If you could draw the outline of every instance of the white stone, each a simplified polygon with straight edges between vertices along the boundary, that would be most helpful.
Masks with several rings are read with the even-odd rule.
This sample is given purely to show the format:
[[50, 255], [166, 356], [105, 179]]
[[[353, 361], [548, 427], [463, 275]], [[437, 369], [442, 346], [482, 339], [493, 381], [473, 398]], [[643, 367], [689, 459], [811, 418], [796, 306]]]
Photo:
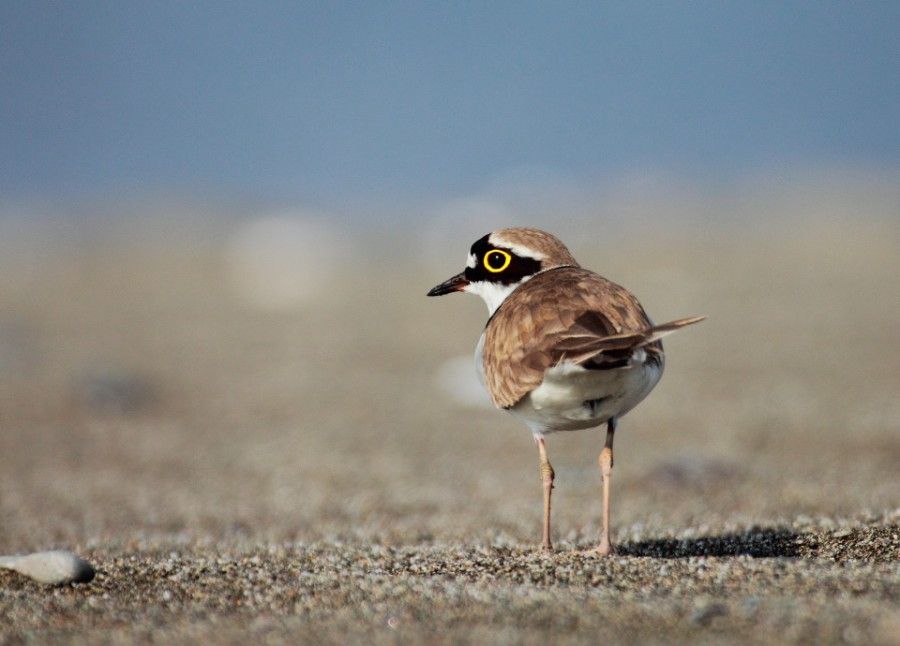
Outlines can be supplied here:
[[77, 582], [87, 582], [93, 579], [95, 571], [92, 565], [72, 552], [62, 550], [33, 553], [26, 555], [0, 557], [0, 567], [15, 571], [41, 583], [52, 585], [58, 585]]

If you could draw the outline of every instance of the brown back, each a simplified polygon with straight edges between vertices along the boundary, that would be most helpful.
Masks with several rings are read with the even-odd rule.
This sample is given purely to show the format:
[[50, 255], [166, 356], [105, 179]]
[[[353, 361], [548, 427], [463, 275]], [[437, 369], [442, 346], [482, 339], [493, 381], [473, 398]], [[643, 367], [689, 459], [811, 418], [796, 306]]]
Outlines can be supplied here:
[[[509, 295], [487, 324], [483, 353], [485, 381], [493, 403], [500, 408], [510, 408], [542, 382], [545, 371], [565, 358], [578, 362], [597, 355], [600, 351], [597, 341], [625, 332], [645, 330], [652, 325], [637, 299], [624, 288], [588, 270], [576, 267], [559, 267], [539, 274], [516, 289]], [[655, 352], [661, 352], [661, 346], [656, 342]], [[592, 348], [591, 352], [583, 352], [588, 347]]]

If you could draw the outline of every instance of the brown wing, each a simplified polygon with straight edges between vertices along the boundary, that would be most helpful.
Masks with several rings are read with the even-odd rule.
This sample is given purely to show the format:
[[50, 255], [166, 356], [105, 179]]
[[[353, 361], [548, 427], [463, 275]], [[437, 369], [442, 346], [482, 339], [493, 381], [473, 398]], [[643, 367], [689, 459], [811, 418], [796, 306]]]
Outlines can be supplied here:
[[539, 274], [515, 290], [503, 303], [487, 326], [483, 353], [485, 381], [493, 402], [499, 408], [509, 408], [541, 383], [546, 370], [564, 359], [595, 368], [616, 367], [625, 363], [636, 347], [647, 346], [649, 352], [662, 355], [662, 346], [657, 339], [682, 326], [700, 319], [687, 319], [654, 327], [636, 298], [624, 288], [588, 270], [571, 267], [564, 267]]

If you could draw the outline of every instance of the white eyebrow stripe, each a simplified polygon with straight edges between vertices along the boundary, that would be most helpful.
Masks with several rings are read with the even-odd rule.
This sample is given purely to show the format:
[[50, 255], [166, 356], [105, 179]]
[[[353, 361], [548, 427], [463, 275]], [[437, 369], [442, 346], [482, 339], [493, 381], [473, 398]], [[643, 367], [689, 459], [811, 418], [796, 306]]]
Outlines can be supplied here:
[[477, 263], [477, 259], [474, 253], [470, 253], [467, 259], [466, 266], [470, 268], [475, 268]]
[[488, 240], [492, 245], [505, 248], [512, 251], [516, 256], [530, 258], [538, 261], [545, 259], [545, 255], [523, 246], [515, 243], [512, 243], [495, 234], [491, 234], [488, 239]]

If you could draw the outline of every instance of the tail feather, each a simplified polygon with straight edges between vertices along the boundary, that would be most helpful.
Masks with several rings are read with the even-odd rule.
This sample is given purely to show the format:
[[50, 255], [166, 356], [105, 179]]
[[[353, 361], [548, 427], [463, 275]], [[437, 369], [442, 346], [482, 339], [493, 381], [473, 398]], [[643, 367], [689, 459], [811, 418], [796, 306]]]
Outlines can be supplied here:
[[707, 316], [695, 316], [684, 318], [653, 326], [643, 331], [648, 336], [636, 347], [641, 347], [664, 337], [682, 328], [705, 320]]
[[591, 338], [587, 335], [579, 335], [571, 337], [564, 342], [565, 353], [562, 360], [580, 364], [593, 359], [605, 353], [616, 355], [626, 351], [632, 351], [651, 344], [668, 335], [682, 328], [703, 321], [706, 316], [692, 316], [649, 327], [642, 330], [622, 333], [605, 337], [595, 337]]

